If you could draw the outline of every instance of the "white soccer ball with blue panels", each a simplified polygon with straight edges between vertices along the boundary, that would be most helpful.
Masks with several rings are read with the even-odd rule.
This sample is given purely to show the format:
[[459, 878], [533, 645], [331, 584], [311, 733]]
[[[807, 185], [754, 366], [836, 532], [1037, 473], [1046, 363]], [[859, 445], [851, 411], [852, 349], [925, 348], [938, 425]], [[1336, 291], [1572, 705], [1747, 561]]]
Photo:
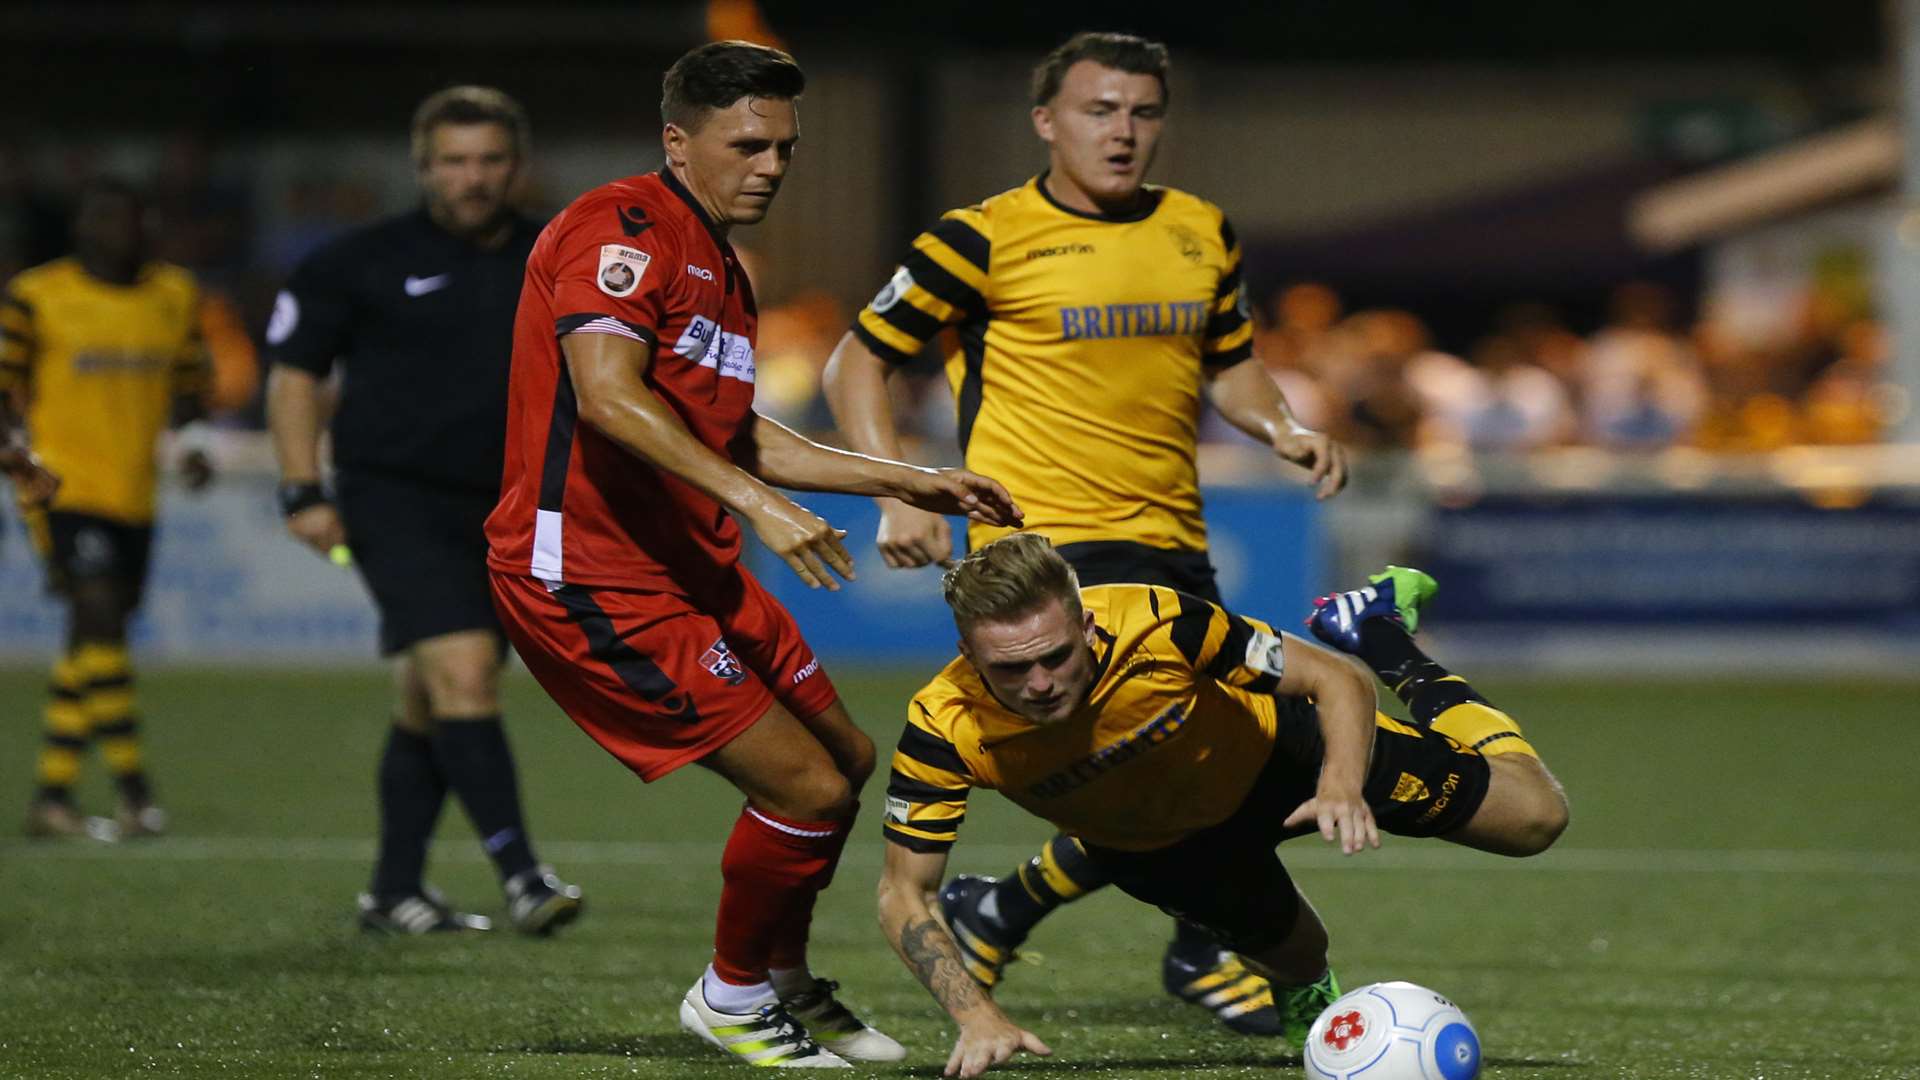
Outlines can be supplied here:
[[1445, 996], [1406, 981], [1374, 983], [1346, 993], [1321, 1013], [1309, 1031], [1303, 1051], [1305, 1073], [1315, 1080], [1473, 1080], [1480, 1074], [1481, 1050], [1477, 1033], [1464, 1013]]

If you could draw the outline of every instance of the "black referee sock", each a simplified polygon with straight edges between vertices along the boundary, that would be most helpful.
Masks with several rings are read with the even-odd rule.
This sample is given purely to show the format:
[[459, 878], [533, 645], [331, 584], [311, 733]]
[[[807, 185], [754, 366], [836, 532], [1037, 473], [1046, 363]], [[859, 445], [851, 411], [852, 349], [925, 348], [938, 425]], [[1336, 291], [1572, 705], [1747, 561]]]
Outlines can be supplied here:
[[422, 881], [429, 840], [446, 794], [447, 786], [434, 759], [432, 739], [397, 727], [392, 728], [377, 772], [380, 813], [380, 844], [370, 891], [383, 899], [421, 894]]
[[437, 760], [448, 783], [465, 808], [503, 881], [537, 866], [522, 818], [515, 767], [499, 716], [467, 719], [438, 718], [433, 742]]

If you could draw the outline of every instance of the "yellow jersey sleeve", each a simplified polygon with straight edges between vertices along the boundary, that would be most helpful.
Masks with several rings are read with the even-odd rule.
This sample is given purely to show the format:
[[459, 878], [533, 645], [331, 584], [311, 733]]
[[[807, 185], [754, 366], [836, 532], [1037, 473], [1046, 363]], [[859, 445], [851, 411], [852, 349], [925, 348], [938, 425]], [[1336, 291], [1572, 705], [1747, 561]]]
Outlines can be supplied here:
[[0, 399], [24, 394], [30, 382], [33, 363], [37, 348], [33, 306], [23, 294], [17, 279], [9, 283], [0, 298]]
[[949, 211], [940, 221], [913, 241], [912, 247], [894, 275], [857, 317], [852, 331], [873, 353], [894, 364], [910, 361], [944, 328], [985, 318], [990, 246], [988, 219], [979, 206]]
[[892, 759], [892, 767], [887, 790], [883, 829], [886, 839], [917, 852], [942, 852], [953, 844], [965, 816], [967, 795], [976, 782], [951, 739], [939, 732], [935, 715], [917, 697], [908, 707], [908, 720]]
[[1221, 368], [1251, 357], [1253, 327], [1242, 274], [1242, 253], [1236, 236], [1227, 218], [1222, 213], [1220, 224], [1220, 241], [1227, 253], [1227, 268], [1216, 290], [1203, 336], [1202, 359], [1209, 368]]
[[1281, 634], [1265, 622], [1235, 614], [1198, 597], [1157, 586], [1154, 592], [1162, 595], [1159, 604], [1176, 604], [1179, 612], [1167, 621], [1165, 631], [1173, 646], [1195, 671], [1223, 685], [1256, 694], [1276, 693], [1285, 666]]

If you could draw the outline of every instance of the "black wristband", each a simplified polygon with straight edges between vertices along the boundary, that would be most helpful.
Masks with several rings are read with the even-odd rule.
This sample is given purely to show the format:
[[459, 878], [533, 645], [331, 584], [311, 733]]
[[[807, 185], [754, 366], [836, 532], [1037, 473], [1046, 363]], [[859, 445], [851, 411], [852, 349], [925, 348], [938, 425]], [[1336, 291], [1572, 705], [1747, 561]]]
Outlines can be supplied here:
[[283, 517], [290, 517], [315, 506], [332, 503], [330, 498], [322, 485], [316, 482], [288, 483], [279, 486], [276, 493], [279, 506]]

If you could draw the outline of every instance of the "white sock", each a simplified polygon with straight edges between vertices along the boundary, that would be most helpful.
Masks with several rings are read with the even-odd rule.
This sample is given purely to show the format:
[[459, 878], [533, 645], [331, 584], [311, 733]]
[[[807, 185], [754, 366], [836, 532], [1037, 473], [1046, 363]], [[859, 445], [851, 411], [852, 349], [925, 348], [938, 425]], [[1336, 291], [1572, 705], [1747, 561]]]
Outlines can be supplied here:
[[775, 991], [783, 1000], [811, 990], [817, 980], [806, 966], [795, 968], [771, 968], [769, 972], [771, 984]]
[[771, 983], [764, 981], [756, 984], [744, 986], [729, 983], [720, 978], [710, 963], [703, 976], [702, 983], [702, 994], [708, 1007], [720, 1012], [740, 1015], [752, 1013], [761, 1006], [775, 1002], [777, 998]]

